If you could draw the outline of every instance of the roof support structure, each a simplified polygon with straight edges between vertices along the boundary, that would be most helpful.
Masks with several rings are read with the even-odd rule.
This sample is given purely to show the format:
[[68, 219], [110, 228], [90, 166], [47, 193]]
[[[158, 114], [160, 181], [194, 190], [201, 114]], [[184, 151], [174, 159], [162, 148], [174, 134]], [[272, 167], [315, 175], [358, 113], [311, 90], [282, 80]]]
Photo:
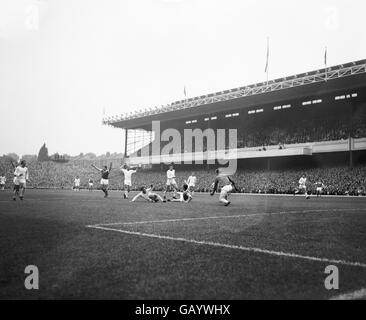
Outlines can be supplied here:
[[160, 108], [151, 108], [147, 110], [139, 111], [133, 113], [117, 116], [108, 117], [103, 119], [103, 124], [112, 125], [121, 121], [141, 118], [153, 115], [160, 114], [167, 112], [198, 107], [205, 105], [256, 95], [292, 88], [320, 82], [325, 82], [354, 75], [366, 73], [366, 60], [361, 60], [361, 61], [350, 63], [346, 65], [341, 65], [289, 77], [279, 79], [257, 84], [247, 86], [207, 95], [178, 101]]

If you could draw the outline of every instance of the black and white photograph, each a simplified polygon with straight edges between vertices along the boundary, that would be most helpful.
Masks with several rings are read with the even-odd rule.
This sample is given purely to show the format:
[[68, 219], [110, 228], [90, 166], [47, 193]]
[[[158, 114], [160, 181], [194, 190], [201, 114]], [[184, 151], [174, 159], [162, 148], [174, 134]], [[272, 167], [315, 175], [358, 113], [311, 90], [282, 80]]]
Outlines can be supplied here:
[[135, 303], [125, 313], [126, 319], [210, 317], [229, 318], [239, 310], [234, 301], [274, 300], [366, 300], [366, 2], [362, 0], [277, 0], [0, 0], [0, 300], [115, 300]]

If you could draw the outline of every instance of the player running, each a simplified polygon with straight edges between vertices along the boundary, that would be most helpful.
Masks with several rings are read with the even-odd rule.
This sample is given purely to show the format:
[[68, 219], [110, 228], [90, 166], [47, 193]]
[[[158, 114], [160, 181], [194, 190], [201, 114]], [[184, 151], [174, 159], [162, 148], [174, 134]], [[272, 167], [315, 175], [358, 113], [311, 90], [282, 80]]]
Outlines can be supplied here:
[[91, 166], [97, 170], [101, 173], [101, 180], [100, 182], [102, 191], [104, 192], [104, 198], [107, 198], [108, 196], [109, 177], [109, 174], [112, 169], [112, 163], [110, 163], [109, 170], [107, 166], [103, 166], [103, 169], [99, 168], [92, 164]]
[[124, 164], [121, 168], [122, 173], [123, 171], [124, 177], [124, 190], [123, 197], [124, 199], [128, 199], [128, 197], [130, 190], [132, 186], [132, 174], [136, 173], [137, 172], [136, 168], [131, 168], [126, 164]]
[[302, 174], [302, 177], [300, 178], [298, 182], [299, 184], [298, 191], [297, 189], [296, 194], [301, 193], [299, 192], [303, 192], [305, 196], [306, 199], [309, 199], [310, 197], [307, 192], [307, 186], [306, 188], [307, 179], [304, 174], [303, 176]]
[[193, 195], [196, 186], [197, 180], [197, 179], [194, 172], [192, 172], [190, 176], [188, 178], [186, 182], [186, 184], [188, 185], [188, 189]]
[[75, 180], [74, 178], [74, 183], [73, 190], [76, 191], [80, 191], [80, 180], [79, 176], [76, 176]]
[[0, 190], [4, 191], [5, 190], [5, 186], [6, 180], [5, 174], [2, 174], [0, 177]]
[[321, 197], [323, 193], [323, 188], [324, 190], [325, 186], [320, 180], [316, 182], [315, 185], [316, 189], [316, 193], [317, 197]]
[[210, 195], [213, 196], [218, 189], [220, 185], [222, 186], [219, 199], [220, 202], [225, 204], [225, 206], [226, 206], [230, 205], [231, 201], [228, 201], [228, 197], [233, 190], [237, 191], [237, 188], [234, 182], [231, 177], [222, 173], [220, 169], [216, 169], [215, 171], [216, 175], [215, 181], [213, 184], [213, 189]]
[[156, 193], [153, 192], [153, 185], [151, 185], [150, 188], [142, 187], [140, 188], [141, 192], [136, 195], [131, 201], [132, 202], [134, 202], [141, 197], [142, 198], [150, 202], [156, 202], [160, 201], [162, 202], [166, 202], [166, 200]]
[[173, 199], [170, 201], [175, 202], [180, 202], [189, 203], [193, 198], [191, 192], [190, 193], [188, 184], [184, 183], [183, 187], [183, 191], [182, 192], [178, 192], [176, 193], [180, 196], [179, 197], [178, 199]]
[[23, 200], [26, 187], [26, 182], [29, 181], [29, 174], [27, 166], [26, 168], [26, 164], [25, 160], [21, 160], [20, 165], [19, 165], [15, 168], [14, 175], [14, 181], [13, 179], [14, 185], [14, 193], [13, 200], [16, 201], [16, 197], [19, 196], [20, 200]]
[[176, 193], [179, 189], [177, 184], [175, 180], [175, 170], [173, 165], [172, 163], [169, 167], [169, 168], [167, 171], [167, 177], [166, 188], [164, 192], [164, 198], [166, 201], [166, 194], [169, 190], [173, 189], [174, 194], [173, 195], [173, 199], [176, 199]]

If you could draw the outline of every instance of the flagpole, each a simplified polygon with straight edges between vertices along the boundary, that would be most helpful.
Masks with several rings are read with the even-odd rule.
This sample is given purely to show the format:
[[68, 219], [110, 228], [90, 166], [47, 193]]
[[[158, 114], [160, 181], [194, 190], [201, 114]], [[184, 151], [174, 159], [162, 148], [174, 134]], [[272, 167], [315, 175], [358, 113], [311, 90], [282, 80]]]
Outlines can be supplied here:
[[184, 98], [185, 96], [184, 100], [185, 98], [185, 103], [184, 104], [186, 109], [187, 101], [186, 86], [184, 86]]
[[327, 82], [327, 47], [326, 45], [325, 50], [324, 60], [325, 68], [325, 82]]
[[269, 77], [269, 37], [267, 37], [267, 56], [266, 61], [267, 59], [266, 64], [266, 81], [268, 87]]

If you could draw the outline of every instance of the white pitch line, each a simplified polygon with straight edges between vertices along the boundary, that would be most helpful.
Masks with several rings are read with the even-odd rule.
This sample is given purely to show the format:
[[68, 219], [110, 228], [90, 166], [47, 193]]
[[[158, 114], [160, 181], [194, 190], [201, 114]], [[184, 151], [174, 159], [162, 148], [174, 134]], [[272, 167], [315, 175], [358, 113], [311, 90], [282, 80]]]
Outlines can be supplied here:
[[348, 293], [339, 295], [334, 297], [330, 298], [330, 300], [356, 300], [365, 299], [366, 297], [366, 288], [365, 288], [352, 292]]
[[348, 211], [366, 211], [362, 208], [353, 208], [347, 209], [330, 209], [314, 210], [292, 211], [286, 211], [270, 213], [257, 213], [242, 215], [233, 215], [219, 216], [197, 217], [175, 219], [153, 220], [129, 222], [104, 223], [93, 225], [87, 227], [99, 226], [105, 226], [126, 225], [136, 225], [140, 224], [159, 223], [191, 221], [204, 220], [216, 219], [235, 218], [262, 216], [280, 215], [289, 214], [295, 214], [314, 213], [329, 212], [333, 211], [337, 212]]
[[194, 240], [192, 239], [180, 238], [155, 234], [150, 234], [146, 233], [129, 231], [125, 230], [111, 228], [99, 226], [88, 226], [86, 227], [102, 230], [108, 231], [112, 231], [126, 234], [159, 239], [163, 240], [167, 240], [176, 241], [194, 244], [198, 245], [202, 245], [232, 249], [240, 250], [250, 252], [266, 254], [274, 256], [278, 256], [283, 257], [300, 259], [304, 260], [320, 262], [324, 262], [332, 264], [344, 265], [349, 266], [366, 268], [366, 263], [355, 262], [351, 262], [343, 260], [339, 260], [309, 256], [301, 255], [292, 253], [288, 253], [279, 251], [275, 251], [257, 248], [225, 244], [215, 242]]

